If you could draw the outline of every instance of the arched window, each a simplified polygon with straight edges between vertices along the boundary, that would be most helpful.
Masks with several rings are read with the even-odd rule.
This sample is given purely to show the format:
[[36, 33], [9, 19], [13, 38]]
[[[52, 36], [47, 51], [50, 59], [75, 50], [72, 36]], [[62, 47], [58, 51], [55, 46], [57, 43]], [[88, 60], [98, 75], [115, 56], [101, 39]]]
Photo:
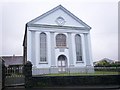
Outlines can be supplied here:
[[58, 34], [56, 37], [56, 46], [59, 47], [65, 47], [66, 45], [66, 35], [62, 34]]
[[40, 32], [40, 62], [46, 62], [47, 60], [46, 55], [47, 57], [47, 47], [46, 38], [46, 34], [42, 32], [41, 34]]
[[78, 34], [75, 35], [75, 39], [76, 51], [76, 57], [77, 61], [82, 61], [82, 51], [81, 40], [81, 36]]

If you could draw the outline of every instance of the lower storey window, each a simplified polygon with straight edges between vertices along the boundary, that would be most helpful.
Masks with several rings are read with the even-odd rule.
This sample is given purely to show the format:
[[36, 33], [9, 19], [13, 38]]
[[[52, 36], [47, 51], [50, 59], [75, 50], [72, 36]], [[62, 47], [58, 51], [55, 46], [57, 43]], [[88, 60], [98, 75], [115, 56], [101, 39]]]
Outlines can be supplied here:
[[77, 61], [82, 61], [82, 56], [77, 56]]
[[42, 62], [46, 62], [46, 57], [40, 57], [40, 61]]
[[78, 34], [75, 35], [75, 39], [76, 51], [76, 60], [77, 62], [82, 61], [82, 49], [81, 40], [81, 36]]
[[40, 35], [40, 64], [42, 62], [46, 62], [47, 60], [46, 56], [47, 58], [47, 39], [46, 34], [42, 32]]

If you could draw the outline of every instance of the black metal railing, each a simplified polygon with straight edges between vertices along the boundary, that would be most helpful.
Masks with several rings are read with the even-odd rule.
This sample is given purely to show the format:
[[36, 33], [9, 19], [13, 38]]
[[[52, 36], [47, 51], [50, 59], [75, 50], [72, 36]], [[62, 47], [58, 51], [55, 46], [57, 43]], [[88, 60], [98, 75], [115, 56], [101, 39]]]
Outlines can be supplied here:
[[5, 73], [6, 71], [6, 77], [16, 77], [20, 76], [18, 77], [23, 76], [23, 65], [14, 65], [6, 67]]
[[88, 75], [116, 75], [120, 74], [120, 67], [94, 67], [92, 72], [89, 72], [89, 68], [83, 69], [78, 68], [76, 69], [77, 68], [72, 69], [73, 71], [70, 70], [70, 68], [65, 68], [65, 71], [56, 73], [52, 73], [51, 70], [51, 68], [47, 69], [45, 68], [41, 69], [43, 68], [33, 68], [33, 74], [36, 74], [36, 76], [79, 76], [83, 75], [81, 76]]

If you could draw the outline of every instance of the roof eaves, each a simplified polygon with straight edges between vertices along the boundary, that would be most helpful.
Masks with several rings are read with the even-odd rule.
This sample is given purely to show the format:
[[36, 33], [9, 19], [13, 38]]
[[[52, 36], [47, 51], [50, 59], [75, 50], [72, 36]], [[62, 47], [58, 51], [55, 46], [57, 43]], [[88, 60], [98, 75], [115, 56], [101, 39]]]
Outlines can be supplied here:
[[61, 5], [61, 9], [73, 18], [80, 23], [81, 23], [89, 29], [91, 29], [91, 27], [85, 23], [80, 19], [77, 17], [72, 13], [68, 10], [62, 6]]
[[91, 30], [85, 27], [80, 27], [68, 26], [64, 26], [52, 25], [39, 24], [29, 24], [28, 27], [36, 27], [47, 28], [51, 28], [64, 29], [68, 29], [81, 30]]
[[28, 25], [35, 22], [40, 19], [41, 19], [55, 11], [62, 7], [61, 5], [58, 6], [50, 10], [43, 14], [32, 20], [28, 22]]

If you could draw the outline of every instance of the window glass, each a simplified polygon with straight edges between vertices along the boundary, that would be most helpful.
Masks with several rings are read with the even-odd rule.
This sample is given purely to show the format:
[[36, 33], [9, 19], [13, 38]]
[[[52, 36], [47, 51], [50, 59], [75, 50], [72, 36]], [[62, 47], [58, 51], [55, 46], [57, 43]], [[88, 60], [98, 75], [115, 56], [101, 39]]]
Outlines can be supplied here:
[[56, 46], [59, 47], [66, 47], [66, 35], [62, 34], [58, 34], [56, 37]]
[[47, 61], [46, 54], [47, 56], [46, 51], [47, 53], [46, 48], [46, 34], [45, 33], [41, 33], [40, 36], [40, 61], [42, 62], [46, 62]]
[[82, 61], [82, 50], [81, 41], [81, 37], [78, 33], [75, 37], [76, 50], [76, 55], [77, 61]]

